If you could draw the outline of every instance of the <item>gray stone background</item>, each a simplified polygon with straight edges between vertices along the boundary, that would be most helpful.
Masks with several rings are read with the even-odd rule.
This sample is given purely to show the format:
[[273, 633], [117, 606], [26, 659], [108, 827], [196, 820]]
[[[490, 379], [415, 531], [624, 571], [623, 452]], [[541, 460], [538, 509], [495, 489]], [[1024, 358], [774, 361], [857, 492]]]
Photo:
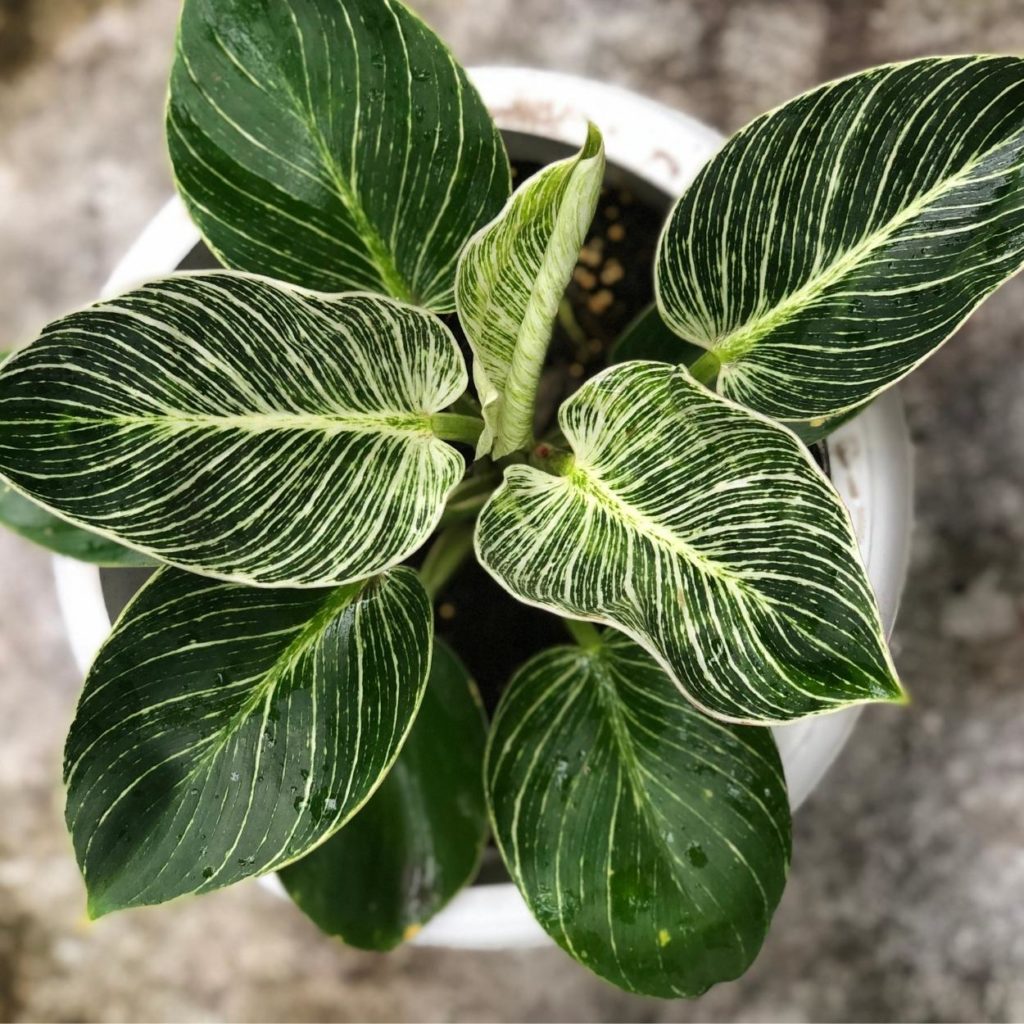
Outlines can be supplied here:
[[[1024, 628], [1024, 361], [1021, 357], [1024, 280], [1017, 280], [987, 303], [953, 342], [903, 387], [918, 457], [917, 525], [910, 579], [895, 640], [897, 662], [915, 699], [911, 709], [869, 709], [842, 759], [797, 818], [793, 877], [762, 955], [746, 977], [688, 1005], [632, 998], [604, 985], [557, 951], [468, 955], [409, 948], [386, 957], [349, 951], [318, 934], [297, 911], [250, 884], [197, 900], [85, 923], [82, 890], [61, 821], [60, 750], [79, 682], [61, 631], [47, 557], [8, 535], [0, 536], [0, 1013], [4, 1020], [635, 1020], [1024, 1020]], [[3, 344], [26, 340], [47, 319], [90, 299], [118, 256], [171, 191], [160, 118], [178, 0], [0, 0], [0, 304]], [[1024, 51], [1023, 0], [424, 0], [418, 5], [467, 62], [518, 63], [576, 71], [638, 88], [727, 130], [819, 81], [872, 63], [943, 51]]]

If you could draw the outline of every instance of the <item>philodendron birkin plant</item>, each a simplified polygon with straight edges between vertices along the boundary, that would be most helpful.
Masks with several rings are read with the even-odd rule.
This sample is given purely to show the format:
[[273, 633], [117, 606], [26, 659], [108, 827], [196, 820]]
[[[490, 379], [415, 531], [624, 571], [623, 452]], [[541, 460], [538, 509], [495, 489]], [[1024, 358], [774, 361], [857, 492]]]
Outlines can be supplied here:
[[[150, 561], [162, 565], [121, 616], [88, 675], [66, 747], [67, 820], [94, 916], [213, 890], [271, 870], [319, 927], [360, 947], [388, 948], [407, 938], [473, 877], [489, 830], [528, 906], [557, 944], [617, 986], [657, 996], [692, 996], [742, 973], [755, 958], [783, 889], [791, 850], [786, 785], [769, 725], [903, 696], [846, 511], [807, 447], [926, 359], [1024, 259], [1024, 60], [959, 56], [881, 67], [820, 87], [757, 119], [730, 140], [678, 201], [661, 236], [655, 267], [657, 306], [630, 334], [631, 353], [668, 328], [678, 338], [672, 363], [636, 358], [588, 378], [547, 423], [536, 400], [553, 324], [597, 202], [605, 168], [600, 128], [590, 125], [580, 153], [544, 168], [512, 193], [504, 142], [462, 69], [428, 28], [395, 0], [185, 0], [170, 88], [166, 129], [179, 192], [225, 270], [170, 276], [56, 321], [0, 371], [0, 467], [8, 484], [3, 515], [48, 544], [101, 562]], [[563, 618], [567, 642], [534, 655], [510, 678], [489, 730], [459, 655], [433, 639], [432, 600], [472, 556], [515, 598]]]

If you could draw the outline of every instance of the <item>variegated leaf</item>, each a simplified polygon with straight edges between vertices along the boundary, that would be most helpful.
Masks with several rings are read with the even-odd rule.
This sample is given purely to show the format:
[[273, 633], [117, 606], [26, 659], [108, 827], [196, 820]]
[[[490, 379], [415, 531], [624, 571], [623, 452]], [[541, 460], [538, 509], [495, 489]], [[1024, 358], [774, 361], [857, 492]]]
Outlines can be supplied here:
[[120, 619], [87, 678], [66, 748], [67, 820], [88, 890], [90, 916], [212, 890], [282, 866], [305, 854], [339, 828], [370, 796], [397, 756], [420, 703], [431, 661], [430, 603], [415, 574], [401, 567], [373, 580], [329, 590], [267, 591], [221, 583], [172, 569], [162, 570], [142, 589]]
[[387, 950], [412, 937], [475, 875], [489, 830], [481, 775], [487, 726], [476, 689], [460, 661], [443, 641], [435, 640], [433, 661], [424, 699], [408, 739], [384, 782], [354, 819], [322, 845], [281, 872], [281, 880], [293, 900], [323, 930], [358, 948]]
[[700, 374], [708, 379], [716, 372], [720, 392], [776, 419], [815, 425], [864, 403], [908, 373], [953, 333], [972, 309], [1024, 263], [1024, 60], [1016, 57], [954, 57], [926, 59], [877, 68], [822, 86], [761, 117], [733, 137], [681, 198], [663, 236], [657, 264], [658, 302], [668, 323], [683, 337], [710, 350]]
[[803, 445], [789, 430], [709, 392], [681, 367], [635, 361], [612, 367], [587, 382], [560, 410], [559, 424], [572, 449], [556, 476], [526, 465], [512, 465], [478, 521], [476, 543], [482, 565], [517, 598], [561, 615], [608, 624], [622, 630], [653, 654], [692, 702], [721, 719], [762, 724], [782, 722], [867, 701], [901, 700], [902, 696], [846, 509]]
[[227, 265], [329, 292], [362, 288], [445, 311], [454, 309], [453, 289], [458, 255], [471, 233], [497, 213], [510, 191], [509, 167], [501, 137], [477, 93], [446, 47], [418, 17], [396, 0], [185, 0], [171, 80], [166, 132], [179, 190], [210, 246]]
[[680, 700], [671, 681], [647, 653], [621, 635], [607, 634], [596, 651], [554, 647], [536, 656], [519, 671], [502, 697], [489, 740], [485, 772], [496, 839], [511, 874], [539, 922], [568, 953], [601, 976], [627, 990], [660, 997], [696, 996], [715, 983], [740, 976], [755, 959], [784, 887], [790, 852], [790, 823], [786, 786], [777, 750], [768, 730], [715, 723]]
[[530, 444], [533, 437], [534, 405], [539, 379], [559, 307], [596, 209], [605, 170], [604, 148], [598, 128], [590, 124], [585, 144], [577, 155], [544, 168], [518, 188], [500, 215], [470, 240], [459, 261], [456, 294], [459, 317], [474, 355], [473, 374], [486, 425], [477, 447], [477, 457], [490, 454], [497, 459]]
[[[0, 524], [25, 539], [61, 555], [101, 566], [136, 566], [152, 564], [152, 559], [89, 531], [75, 526], [59, 518], [15, 490], [0, 480]], [[14, 353], [0, 350], [0, 365]]]
[[0, 469], [21, 491], [76, 523], [166, 561], [216, 577], [266, 586], [318, 586], [364, 578], [399, 562], [422, 544], [440, 519], [446, 497], [464, 473], [464, 457], [436, 436], [437, 412], [461, 394], [468, 381], [460, 352], [448, 330], [432, 315], [392, 300], [366, 295], [325, 296], [243, 275], [217, 272], [168, 278], [57, 321], [0, 369]]

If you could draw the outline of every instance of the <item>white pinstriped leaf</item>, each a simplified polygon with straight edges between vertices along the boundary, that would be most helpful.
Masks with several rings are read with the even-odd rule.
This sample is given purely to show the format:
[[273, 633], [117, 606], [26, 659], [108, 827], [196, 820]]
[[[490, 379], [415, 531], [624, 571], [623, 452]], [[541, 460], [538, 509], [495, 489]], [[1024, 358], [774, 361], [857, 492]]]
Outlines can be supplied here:
[[599, 975], [627, 990], [662, 997], [695, 996], [717, 982], [738, 977], [755, 958], [784, 887], [790, 852], [790, 822], [785, 780], [773, 739], [767, 730], [716, 723], [680, 700], [671, 681], [648, 654], [620, 634], [607, 633], [596, 651], [554, 647], [536, 656], [517, 673], [499, 704], [488, 745], [485, 774], [496, 840], [512, 876], [539, 922], [566, 951]]
[[546, 166], [517, 189], [499, 216], [470, 239], [459, 261], [455, 292], [460, 321], [474, 354], [473, 376], [486, 424], [477, 446], [477, 457], [490, 454], [497, 459], [532, 443], [534, 405], [539, 379], [557, 312], [595, 212], [606, 166], [600, 131], [591, 123], [585, 144], [577, 156]]
[[473, 232], [496, 214], [510, 191], [509, 165], [501, 138], [478, 94], [445, 46], [418, 17], [396, 0], [185, 0], [171, 80], [166, 133], [179, 191], [210, 246], [227, 265], [329, 292], [354, 289], [381, 292], [443, 312], [454, 309], [453, 291], [458, 253]]
[[780, 420], [815, 424], [864, 403], [909, 372], [955, 331], [974, 307], [1024, 264], [1024, 60], [1016, 57], [950, 57], [880, 67], [820, 87], [759, 118], [737, 134], [703, 170], [676, 206], [661, 242], [656, 275], [660, 308], [669, 325], [685, 338], [712, 351], [722, 362], [717, 389], [734, 400]]
[[399, 756], [383, 783], [352, 821], [315, 850], [281, 872], [280, 880], [296, 904], [323, 930], [360, 949], [387, 950], [410, 938], [474, 877], [489, 833], [481, 770], [488, 729], [480, 697], [465, 668], [444, 641], [435, 637], [430, 673], [421, 707]]
[[[0, 524], [27, 540], [57, 553], [93, 564], [108, 566], [135, 566], [151, 564], [152, 560], [139, 553], [123, 547], [107, 539], [63, 521], [6, 484], [0, 481]], [[13, 353], [3, 350], [0, 354], [0, 365]]]
[[437, 524], [447, 495], [464, 473], [464, 457], [433, 434], [430, 417], [460, 396], [468, 380], [457, 342], [435, 316], [393, 300], [358, 294], [324, 296], [241, 274], [214, 272], [171, 277], [57, 321], [0, 369], [0, 469], [17, 488], [69, 520], [161, 559], [207, 575], [265, 586], [321, 586], [367, 577], [402, 560], [422, 544]]
[[559, 424], [574, 453], [559, 476], [520, 464], [507, 468], [504, 482], [480, 514], [475, 542], [481, 563], [517, 598], [561, 615], [608, 624], [622, 630], [654, 655], [690, 700], [717, 718], [761, 724], [787, 721], [867, 701], [901, 700], [902, 696], [848, 516], [839, 497], [791, 431], [715, 395], [693, 380], [685, 368], [650, 362], [629, 362], [608, 369], [589, 381], [560, 408]]
[[117, 909], [163, 902], [183, 894], [209, 891], [282, 866], [302, 856], [337, 830], [370, 796], [396, 758], [420, 704], [430, 664], [432, 635], [429, 601], [413, 571], [399, 567], [375, 579], [330, 590], [270, 591], [217, 582], [173, 569], [160, 570], [126, 609], [89, 673], [66, 746], [67, 820], [89, 893], [89, 910], [93, 918]]

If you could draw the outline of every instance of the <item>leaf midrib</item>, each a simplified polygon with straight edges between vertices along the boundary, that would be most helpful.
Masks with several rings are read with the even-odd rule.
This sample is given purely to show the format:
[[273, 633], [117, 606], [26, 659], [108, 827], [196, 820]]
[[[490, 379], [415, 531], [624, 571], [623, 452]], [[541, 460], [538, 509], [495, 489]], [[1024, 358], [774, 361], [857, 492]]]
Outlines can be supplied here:
[[722, 369], [741, 360], [781, 324], [797, 316], [821, 296], [832, 285], [856, 269], [878, 250], [891, 240], [892, 236], [907, 223], [923, 213], [936, 201], [965, 182], [979, 165], [995, 152], [1017, 139], [1020, 133], [1016, 134], [975, 156], [953, 175], [943, 179], [855, 245], [765, 313], [755, 315], [723, 336], [709, 340], [710, 347], [722, 363]]
[[317, 146], [322, 163], [337, 196], [354, 222], [357, 234], [366, 248], [367, 253], [389, 294], [400, 300], [420, 305], [422, 301], [398, 270], [397, 264], [379, 232], [372, 222], [359, 198], [341, 171], [319, 129], [313, 124], [307, 121]]
[[[277, 412], [245, 414], [207, 414], [175, 411], [146, 414], [132, 414], [89, 417], [69, 417], [67, 421], [104, 422], [126, 427], [141, 426], [181, 429], [217, 429], [253, 433], [294, 430], [331, 434], [338, 433], [350, 433], [385, 434], [404, 437], [415, 436], [434, 436], [429, 413], [419, 414], [399, 411], [359, 413], [355, 412], [314, 414]], [[19, 420], [20, 425], [36, 421]]]
[[595, 468], [582, 463], [577, 455], [572, 471], [565, 479], [586, 499], [599, 504], [641, 535], [654, 540], [686, 560], [704, 574], [712, 577], [747, 600], [760, 604], [764, 603], [762, 596], [745, 581], [720, 563], [709, 558], [685, 540], [624, 499], [603, 481]]
[[[657, 811], [649, 795], [643, 780], [634, 740], [630, 732], [622, 706], [622, 700], [614, 679], [614, 670], [606, 663], [607, 653], [600, 649], [589, 657], [590, 665], [598, 683], [594, 690], [597, 703], [604, 713], [614, 745], [634, 796], [634, 804], [652, 836], [655, 844], [670, 863], [679, 863], [677, 852], [669, 843], [660, 825]], [[669, 875], [681, 896], [690, 898], [675, 871], [670, 871]]]
[[207, 766], [220, 752], [229, 740], [277, 687], [282, 679], [310, 647], [320, 640], [330, 624], [343, 610], [356, 602], [364, 588], [372, 581], [362, 580], [352, 584], [341, 585], [328, 595], [321, 606], [297, 633], [253, 687], [242, 705], [222, 728], [210, 738], [208, 747], [189, 773], [188, 779]]
[[[302, 121], [306, 126], [318, 152], [320, 161], [337, 196], [354, 222], [356, 231], [385, 287], [391, 295], [403, 301], [420, 303], [412, 287], [399, 272], [394, 258], [376, 227], [370, 219], [359, 197], [336, 160], [332, 150], [318, 124], [312, 107], [305, 104], [286, 83], [285, 89]], [[293, 14], [292, 19], [295, 29], [303, 71], [308, 87], [309, 73], [303, 36]], [[396, 27], [405, 42], [399, 19], [395, 17]], [[358, 119], [352, 131], [358, 134]], [[356, 69], [357, 76], [359, 72], [357, 62]]]

